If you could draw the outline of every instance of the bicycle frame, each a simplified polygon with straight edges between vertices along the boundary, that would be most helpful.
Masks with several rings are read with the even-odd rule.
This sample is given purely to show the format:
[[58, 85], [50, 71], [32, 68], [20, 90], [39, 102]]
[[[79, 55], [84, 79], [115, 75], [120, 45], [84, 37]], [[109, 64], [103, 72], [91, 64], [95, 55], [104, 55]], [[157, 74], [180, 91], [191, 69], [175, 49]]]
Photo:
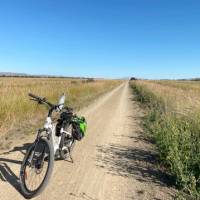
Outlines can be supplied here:
[[[71, 133], [64, 130], [64, 127], [61, 127], [59, 136], [56, 135], [56, 123], [53, 123], [52, 118], [52, 113], [55, 111], [61, 111], [63, 108], [64, 107], [65, 95], [62, 96], [59, 101], [59, 104], [55, 104], [55, 105], [47, 101], [46, 98], [42, 98], [37, 96], [30, 93], [29, 92], [29, 96], [33, 98], [31, 100], [37, 101], [40, 104], [46, 104], [49, 108], [48, 114], [44, 124], [43, 128], [38, 130], [37, 135], [37, 137], [34, 143], [34, 145], [36, 148], [37, 143], [41, 137], [45, 137], [49, 140], [50, 140], [52, 147], [53, 145], [54, 153], [54, 157], [58, 151], [61, 150], [60, 147], [61, 139], [64, 132], [67, 135], [72, 136], [72, 134]], [[67, 109], [73, 110], [71, 108], [67, 107]], [[44, 134], [40, 134], [44, 132], [46, 133]], [[35, 149], [34, 148], [34, 153], [35, 151]]]
[[[62, 134], [65, 133], [67, 135], [71, 136], [73, 135], [69, 132], [65, 131], [63, 127], [60, 130], [60, 136], [56, 136], [56, 124], [52, 123], [52, 121], [51, 117], [48, 116], [45, 121], [44, 126], [44, 128], [43, 129], [39, 129], [37, 133], [37, 138], [35, 142], [35, 144], [37, 144], [37, 140], [41, 137], [46, 137], [50, 140], [51, 140], [54, 150], [54, 156], [56, 153], [58, 149], [59, 151], [59, 147], [61, 140]], [[45, 135], [41, 135], [42, 132], [46, 132], [46, 134]]]

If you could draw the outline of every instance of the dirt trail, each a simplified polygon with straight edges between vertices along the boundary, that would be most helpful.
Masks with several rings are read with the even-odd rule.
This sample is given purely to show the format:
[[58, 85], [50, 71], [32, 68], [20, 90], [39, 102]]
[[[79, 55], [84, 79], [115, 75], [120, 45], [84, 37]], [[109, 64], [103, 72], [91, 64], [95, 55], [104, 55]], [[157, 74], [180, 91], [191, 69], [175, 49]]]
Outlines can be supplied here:
[[[77, 200], [81, 199], [86, 200], [126, 200], [131, 199], [140, 200], [164, 200], [173, 199], [174, 190], [167, 186], [166, 177], [163, 173], [156, 168], [155, 154], [150, 143], [143, 138], [142, 130], [140, 126], [142, 112], [137, 103], [133, 101], [133, 97], [127, 83], [122, 85], [100, 98], [88, 107], [80, 112], [85, 115], [88, 121], [88, 129], [87, 136], [80, 142], [78, 142], [74, 150], [73, 157], [75, 162], [74, 164], [64, 161], [56, 161], [52, 178], [45, 191], [40, 196], [35, 198], [38, 200]], [[0, 155], [0, 200], [19, 200], [24, 199], [18, 191], [18, 177], [20, 165], [24, 151], [27, 147], [27, 144], [21, 145], [20, 144], [11, 151]], [[27, 141], [31, 142], [32, 138]]]

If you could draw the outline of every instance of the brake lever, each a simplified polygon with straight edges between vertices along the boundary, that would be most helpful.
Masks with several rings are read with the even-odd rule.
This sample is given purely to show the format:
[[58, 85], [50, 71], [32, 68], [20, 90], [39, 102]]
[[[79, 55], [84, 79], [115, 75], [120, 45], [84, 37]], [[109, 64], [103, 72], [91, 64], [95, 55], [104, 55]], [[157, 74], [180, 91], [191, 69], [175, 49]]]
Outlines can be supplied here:
[[38, 102], [38, 104], [43, 104], [42, 100], [34, 99], [33, 98], [31, 99], [30, 100]]

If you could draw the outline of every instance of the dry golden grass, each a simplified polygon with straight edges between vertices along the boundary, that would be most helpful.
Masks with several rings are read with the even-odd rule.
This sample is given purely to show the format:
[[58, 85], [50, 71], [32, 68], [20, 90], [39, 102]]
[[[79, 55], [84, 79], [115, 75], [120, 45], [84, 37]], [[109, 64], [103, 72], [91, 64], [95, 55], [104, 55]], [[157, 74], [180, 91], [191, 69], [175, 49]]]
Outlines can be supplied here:
[[34, 102], [30, 101], [28, 96], [28, 92], [31, 92], [40, 96], [45, 97], [50, 101], [56, 103], [59, 97], [63, 92], [67, 94], [67, 100], [66, 104], [75, 108], [78, 109], [85, 105], [90, 103], [93, 99], [97, 97], [103, 93], [117, 86], [121, 82], [116, 80], [97, 80], [93, 82], [87, 82], [79, 79], [75, 80], [66, 79], [58, 78], [0, 78], [0, 133], [6, 132], [14, 126], [20, 126], [26, 121], [37, 121], [38, 118], [44, 117], [47, 111], [43, 106], [37, 106]]
[[175, 112], [179, 113], [186, 114], [197, 112], [199, 112], [200, 108], [200, 82], [188, 81], [137, 81], [138, 84], [144, 86], [151, 91], [157, 96], [163, 100], [165, 104], [166, 108], [169, 112]]

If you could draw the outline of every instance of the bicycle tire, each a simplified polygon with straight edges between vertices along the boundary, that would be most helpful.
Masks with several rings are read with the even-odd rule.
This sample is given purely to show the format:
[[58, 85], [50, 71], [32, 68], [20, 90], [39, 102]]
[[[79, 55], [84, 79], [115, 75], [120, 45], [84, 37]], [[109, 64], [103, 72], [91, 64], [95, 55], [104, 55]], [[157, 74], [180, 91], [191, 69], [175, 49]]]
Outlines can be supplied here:
[[[35, 145], [32, 145], [28, 150], [25, 156], [21, 166], [20, 173], [20, 182], [21, 190], [22, 194], [25, 198], [30, 199], [34, 197], [39, 195], [46, 187], [49, 181], [53, 170], [54, 162], [54, 152], [53, 147], [51, 143], [52, 142], [45, 138], [40, 138], [37, 144], [38, 146], [38, 143], [44, 143], [47, 148], [48, 148], [49, 152], [49, 156], [47, 160], [48, 161], [48, 165], [47, 170], [45, 174], [44, 178], [41, 183], [35, 190], [31, 190], [27, 188], [26, 182], [25, 179], [27, 175], [25, 175], [26, 165], [27, 167], [29, 157], [34, 149], [35, 149]], [[43, 162], [45, 162], [44, 160]]]

